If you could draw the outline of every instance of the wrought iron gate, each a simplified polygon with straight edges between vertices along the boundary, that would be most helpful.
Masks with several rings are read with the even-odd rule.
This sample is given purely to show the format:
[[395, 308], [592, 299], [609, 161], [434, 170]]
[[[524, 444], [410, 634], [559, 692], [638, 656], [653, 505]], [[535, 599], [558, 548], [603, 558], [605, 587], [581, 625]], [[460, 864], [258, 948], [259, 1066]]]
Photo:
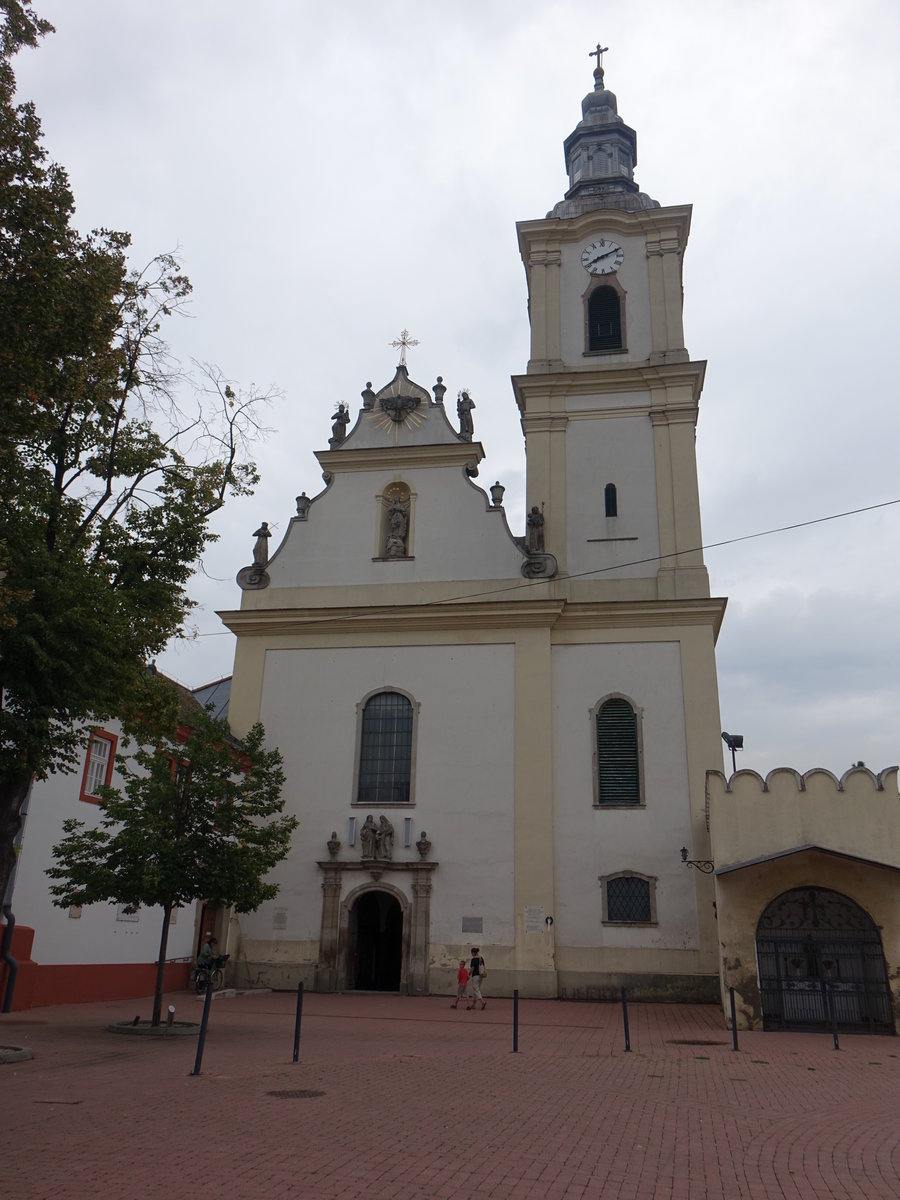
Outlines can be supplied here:
[[841, 1030], [893, 1033], [889, 987], [879, 932], [868, 914], [847, 897], [830, 890], [809, 887], [791, 890], [776, 898], [764, 911], [757, 929], [757, 952], [765, 1029], [817, 1030], [830, 1028], [832, 1014]]

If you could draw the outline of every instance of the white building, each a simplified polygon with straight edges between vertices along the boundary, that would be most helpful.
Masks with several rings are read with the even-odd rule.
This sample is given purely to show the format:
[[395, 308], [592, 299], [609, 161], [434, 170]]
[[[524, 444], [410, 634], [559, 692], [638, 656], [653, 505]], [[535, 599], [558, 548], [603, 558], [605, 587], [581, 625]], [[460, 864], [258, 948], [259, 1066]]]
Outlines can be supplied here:
[[[230, 947], [240, 982], [430, 992], [451, 989], [458, 960], [478, 943], [489, 966], [491, 991], [538, 996], [632, 995], [718, 999], [719, 989], [713, 882], [680, 862], [682, 844], [706, 856], [705, 771], [722, 766], [714, 645], [726, 602], [711, 598], [703, 560], [694, 441], [704, 364], [690, 359], [682, 333], [682, 260], [690, 225], [690, 207], [659, 207], [632, 180], [637, 145], [598, 69], [579, 124], [565, 144], [570, 190], [547, 218], [518, 225], [529, 296], [531, 354], [525, 371], [512, 380], [526, 438], [528, 530], [525, 540], [512, 536], [501, 501], [472, 482], [483, 454], [464, 395], [452, 415], [441, 379], [428, 390], [411, 380], [404, 362], [377, 393], [368, 384], [358, 414], [336, 411], [329, 449], [317, 453], [327, 487], [310, 501], [303, 495], [285, 538], [268, 561], [264, 529], [251, 566], [241, 571], [242, 608], [221, 614], [238, 639], [229, 715], [238, 736], [258, 718], [285, 756], [289, 808], [301, 818], [291, 854], [277, 869], [278, 900], [233, 924]], [[368, 818], [393, 832], [392, 848], [363, 832]]]

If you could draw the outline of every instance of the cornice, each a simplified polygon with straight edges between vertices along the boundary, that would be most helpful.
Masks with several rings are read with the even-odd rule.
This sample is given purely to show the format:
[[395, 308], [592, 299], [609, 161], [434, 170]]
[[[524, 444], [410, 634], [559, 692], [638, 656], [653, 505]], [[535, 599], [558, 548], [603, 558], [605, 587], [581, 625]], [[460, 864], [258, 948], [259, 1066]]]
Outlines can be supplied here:
[[[601, 395], [612, 393], [649, 392], [669, 392], [676, 389], [690, 389], [691, 406], [685, 405], [683, 400], [676, 401], [676, 407], [689, 407], [696, 411], [705, 378], [706, 360], [694, 360], [682, 363], [652, 364], [646, 362], [624, 367], [562, 371], [510, 376], [519, 412], [524, 415], [533, 403], [544, 401], [538, 410], [544, 412], [556, 398], [570, 396]], [[673, 405], [654, 394], [648, 407], [659, 410]]]
[[608, 629], [615, 628], [642, 628], [674, 626], [701, 626], [712, 625], [717, 636], [728, 600], [717, 597], [703, 598], [656, 601], [573, 602], [567, 604], [556, 625], [557, 632], [590, 628]]
[[418, 605], [391, 605], [382, 607], [265, 609], [221, 611], [217, 614], [226, 626], [238, 636], [249, 634], [275, 635], [320, 632], [382, 632], [395, 630], [401, 633], [424, 630], [551, 627], [566, 604], [563, 600], [474, 602], [456, 601]]
[[570, 602], [561, 599], [483, 602], [455, 601], [447, 604], [395, 605], [381, 607], [264, 609], [220, 611], [217, 615], [236, 636], [274, 636], [328, 633], [382, 633], [395, 630], [400, 635], [422, 631], [548, 628], [560, 633], [591, 628], [600, 629], [668, 627], [690, 625], [712, 625], [717, 635], [727, 601], [716, 597], [682, 600]]
[[520, 251], [527, 263], [531, 254], [545, 252], [562, 243], [581, 241], [600, 229], [626, 234], [643, 233], [660, 247], [673, 252], [684, 250], [690, 230], [692, 208], [689, 204], [632, 211], [600, 208], [569, 218], [545, 218], [518, 222], [516, 226]]
[[486, 456], [481, 442], [460, 442], [457, 443], [409, 445], [316, 451], [314, 455], [326, 474], [380, 470], [394, 470], [399, 467], [429, 467], [452, 466], [463, 468], [472, 461], [479, 462]]

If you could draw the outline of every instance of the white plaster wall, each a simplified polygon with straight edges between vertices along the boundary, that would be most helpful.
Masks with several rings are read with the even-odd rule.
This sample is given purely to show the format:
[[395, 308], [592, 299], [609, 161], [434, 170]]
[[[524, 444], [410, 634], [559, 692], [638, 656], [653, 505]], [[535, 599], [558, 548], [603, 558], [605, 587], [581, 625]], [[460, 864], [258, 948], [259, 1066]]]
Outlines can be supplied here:
[[[162, 908], [141, 908], [137, 921], [118, 921], [116, 904], [100, 904], [84, 907], [80, 918], [70, 919], [67, 910], [52, 905], [46, 871], [53, 863], [52, 847], [63, 838], [62, 822], [71, 816], [93, 829], [98, 826], [101, 814], [98, 806], [79, 800], [84, 763], [84, 754], [76, 773], [52, 776], [35, 784], [30, 799], [12, 904], [17, 923], [35, 928], [32, 958], [41, 965], [143, 963], [157, 961], [162, 920]], [[168, 939], [167, 958], [193, 957], [194, 908], [180, 910]], [[120, 735], [120, 727], [114, 723], [107, 726], [108, 731]], [[113, 783], [121, 785], [122, 779], [114, 772]]]
[[[693, 874], [680, 862], [679, 847], [691, 844], [689, 802], [680, 649], [678, 642], [638, 642], [625, 644], [556, 646], [552, 653], [556, 838], [556, 940], [561, 945], [588, 947], [648, 947], [692, 950], [699, 944]], [[625, 694], [642, 713], [644, 807], [631, 809], [594, 808], [593, 772], [594, 727], [590, 713], [598, 701], [610, 693]], [[600, 877], [630, 869], [657, 879], [656, 891], [658, 927], [603, 926]]]
[[[658, 571], [659, 538], [653, 430], [645, 409], [633, 416], [570, 420], [566, 432], [566, 463], [567, 563], [570, 574], [602, 569], [598, 580], [655, 577]], [[618, 517], [605, 518], [604, 487], [609, 482], [617, 485]], [[637, 538], [637, 541], [589, 542], [588, 538]], [[618, 405], [625, 398], [603, 397], [603, 406]], [[584, 400], [596, 410], [600, 408], [600, 397]]]
[[[643, 235], [628, 236], [598, 228], [577, 243], [564, 243], [561, 248], [561, 353], [563, 362], [568, 366], [583, 367], [587, 364], [593, 367], [605, 362], [616, 365], [647, 360], [651, 354], [650, 291], [645, 242]], [[609, 239], [623, 247], [625, 254], [623, 264], [615, 276], [626, 293], [624, 308], [626, 353], [585, 357], [585, 335], [584, 296], [593, 279], [582, 266], [581, 255], [585, 245], [601, 237]]]
[[[472, 484], [458, 466], [385, 471], [338, 473], [330, 487], [313, 500], [307, 521], [291, 520], [285, 539], [266, 567], [272, 583], [257, 603], [264, 607], [274, 588], [308, 585], [320, 586], [518, 577], [523, 559], [508, 530], [502, 510], [492, 508], [485, 492]], [[414, 496], [411, 529], [413, 559], [372, 561], [384, 549], [377, 545], [379, 507], [377, 498], [391, 481], [407, 483]]]
[[[450, 423], [450, 415], [447, 409], [452, 408], [455, 415], [455, 400], [451, 401], [449, 391], [444, 405], [422, 401], [405, 421], [398, 424], [385, 412], [378, 402], [372, 410], [357, 409], [344, 442], [338, 451], [342, 454], [351, 449], [366, 448], [383, 448], [396, 445], [420, 445], [455, 444], [460, 441], [457, 431]], [[404, 394], [409, 394], [411, 390], [407, 384], [404, 388]], [[474, 422], [478, 415], [476, 406]]]
[[[412, 843], [425, 831], [433, 844], [430, 857], [440, 863], [433, 878], [431, 941], [461, 943], [461, 916], [483, 916], [482, 944], [506, 944], [514, 942], [513, 858], [514, 716], [514, 648], [511, 644], [357, 647], [267, 651], [261, 715], [270, 744], [280, 747], [288, 780], [287, 808], [301, 820], [289, 856], [271, 875], [281, 888], [278, 898], [241, 920], [242, 931], [252, 939], [317, 940], [321, 931], [322, 875], [315, 862], [327, 858], [326, 840], [334, 829], [343, 843], [340, 858], [359, 861], [360, 846], [347, 847], [348, 817], [355, 815], [360, 825], [368, 812], [387, 814], [395, 829], [394, 861], [419, 860], [415, 846], [402, 846], [403, 818], [412, 817]], [[415, 759], [415, 801], [413, 805], [373, 809], [352, 807], [358, 702], [372, 691], [394, 686], [412, 695], [419, 705]], [[356, 873], [345, 875], [344, 895], [363, 881]], [[274, 930], [277, 909], [287, 910], [287, 927]], [[398, 884], [399, 876], [392, 873], [385, 881]]]

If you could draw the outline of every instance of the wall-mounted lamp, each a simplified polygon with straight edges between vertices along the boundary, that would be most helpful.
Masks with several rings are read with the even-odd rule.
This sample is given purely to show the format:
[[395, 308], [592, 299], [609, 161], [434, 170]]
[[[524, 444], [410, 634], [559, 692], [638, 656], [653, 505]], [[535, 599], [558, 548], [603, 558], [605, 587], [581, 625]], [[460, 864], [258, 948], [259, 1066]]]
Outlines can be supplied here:
[[689, 867], [694, 867], [705, 873], [711, 873], [715, 870], [714, 860], [689, 860], [687, 847], [682, 846], [680, 853], [683, 864]]
[[743, 735], [737, 734], [733, 734], [723, 731], [721, 735], [723, 740], [732, 753], [733, 773], [736, 773], [736, 767], [735, 752], [738, 750], [743, 750]]

